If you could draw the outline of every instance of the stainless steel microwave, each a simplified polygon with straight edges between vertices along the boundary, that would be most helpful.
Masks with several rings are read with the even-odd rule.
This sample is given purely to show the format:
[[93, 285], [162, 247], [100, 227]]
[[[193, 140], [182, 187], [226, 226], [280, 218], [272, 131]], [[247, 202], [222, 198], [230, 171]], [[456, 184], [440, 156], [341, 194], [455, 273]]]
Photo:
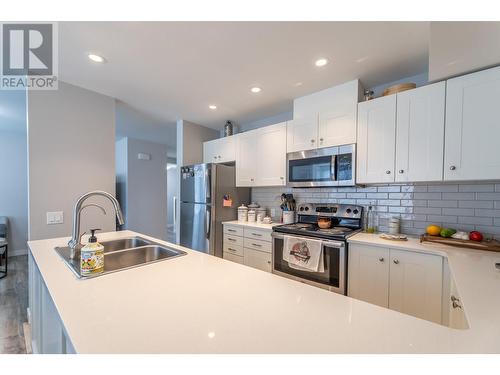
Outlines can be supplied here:
[[315, 187], [338, 186], [355, 186], [355, 168], [356, 162], [355, 158], [356, 150], [355, 144], [346, 145], [296, 152], [287, 154], [287, 185], [293, 187]]

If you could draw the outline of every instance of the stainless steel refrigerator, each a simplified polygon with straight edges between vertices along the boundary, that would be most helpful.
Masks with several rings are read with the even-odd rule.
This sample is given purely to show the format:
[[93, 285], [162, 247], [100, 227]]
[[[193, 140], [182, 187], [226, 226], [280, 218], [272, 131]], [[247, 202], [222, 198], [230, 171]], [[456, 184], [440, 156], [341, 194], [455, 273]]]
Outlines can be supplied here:
[[[218, 164], [199, 164], [181, 167], [180, 174], [181, 181], [180, 188], [180, 221], [179, 225], [180, 245], [202, 252], [221, 257], [223, 256], [222, 241], [223, 233], [222, 222], [237, 219], [237, 207], [243, 203], [248, 203], [250, 199], [250, 188], [237, 188], [235, 184], [235, 167]], [[231, 208], [224, 204], [224, 197], [232, 201]]]

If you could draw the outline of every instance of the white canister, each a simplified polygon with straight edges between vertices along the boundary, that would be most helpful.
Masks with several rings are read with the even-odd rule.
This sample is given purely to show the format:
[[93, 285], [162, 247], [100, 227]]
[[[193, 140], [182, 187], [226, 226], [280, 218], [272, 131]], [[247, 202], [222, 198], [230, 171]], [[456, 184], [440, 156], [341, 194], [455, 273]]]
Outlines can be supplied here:
[[256, 221], [256, 211], [254, 210], [249, 210], [248, 213], [248, 222], [253, 223]]
[[291, 224], [295, 223], [295, 211], [283, 211], [283, 224]]
[[391, 217], [389, 220], [389, 225], [388, 223], [389, 229], [389, 234], [394, 234], [392, 235], [400, 234], [400, 218], [398, 217]]
[[242, 203], [242, 205], [238, 207], [238, 221], [241, 222], [246, 222], [248, 219], [248, 208], [244, 205]]

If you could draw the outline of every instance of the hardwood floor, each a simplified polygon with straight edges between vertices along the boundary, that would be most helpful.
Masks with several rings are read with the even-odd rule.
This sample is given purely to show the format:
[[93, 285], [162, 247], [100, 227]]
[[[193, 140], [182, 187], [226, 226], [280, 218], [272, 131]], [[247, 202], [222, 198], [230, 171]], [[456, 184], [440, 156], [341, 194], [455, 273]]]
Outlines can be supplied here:
[[7, 354], [26, 353], [26, 348], [24, 338], [23, 323], [27, 321], [28, 289], [28, 260], [26, 255], [24, 256], [9, 257], [8, 274], [5, 278], [0, 280], [0, 354]]

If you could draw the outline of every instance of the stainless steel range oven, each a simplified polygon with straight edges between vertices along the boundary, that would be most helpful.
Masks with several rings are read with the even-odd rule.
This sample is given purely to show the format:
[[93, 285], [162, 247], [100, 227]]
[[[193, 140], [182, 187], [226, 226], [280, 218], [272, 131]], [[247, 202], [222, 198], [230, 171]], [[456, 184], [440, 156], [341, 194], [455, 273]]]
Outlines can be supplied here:
[[339, 146], [289, 153], [287, 156], [287, 182], [288, 186], [297, 187], [340, 186], [355, 186], [355, 144], [350, 145]]
[[273, 265], [272, 272], [276, 274], [335, 292], [342, 294], [346, 294], [346, 274], [347, 270], [346, 249], [344, 242], [328, 240], [322, 240], [322, 246], [324, 267], [324, 272], [311, 272], [299, 270], [289, 267], [288, 263], [283, 259], [283, 253], [284, 235], [279, 233], [274, 232], [272, 235], [273, 239], [273, 256], [272, 263]]
[[[301, 204], [297, 207], [298, 215], [298, 223], [282, 225], [273, 227], [272, 239], [272, 273], [345, 295], [347, 291], [347, 268], [348, 248], [347, 239], [361, 230], [361, 222], [363, 207], [354, 205], [332, 204]], [[290, 264], [287, 260], [294, 249], [285, 249], [285, 236], [290, 236], [304, 240], [311, 239], [319, 240], [321, 244], [321, 257], [322, 267], [318, 267], [314, 270], [300, 268]], [[327, 228], [320, 228], [317, 223], [319, 219], [326, 220], [330, 223]]]

